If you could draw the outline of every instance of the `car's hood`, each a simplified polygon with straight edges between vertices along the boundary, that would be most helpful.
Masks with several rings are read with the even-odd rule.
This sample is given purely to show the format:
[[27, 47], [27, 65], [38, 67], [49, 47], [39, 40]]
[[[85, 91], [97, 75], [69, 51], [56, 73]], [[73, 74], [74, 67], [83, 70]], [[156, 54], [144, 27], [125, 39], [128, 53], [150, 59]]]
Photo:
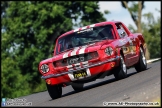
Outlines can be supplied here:
[[105, 40], [97, 42], [96, 42], [82, 46], [73, 48], [74, 49], [69, 50], [54, 56], [52, 59], [52, 61], [55, 61], [65, 58], [72, 56], [86, 53], [91, 52], [93, 52], [99, 50], [104, 44], [108, 44], [112, 42], [112, 40]]
[[68, 57], [77, 55], [86, 53], [91, 52], [97, 51], [98, 50], [105, 44], [109, 44], [113, 41], [111, 40], [104, 40], [102, 41], [96, 42], [82, 46], [73, 48], [73, 49], [66, 51], [54, 56], [54, 57], [46, 59], [46, 60], [41, 61], [40, 65], [41, 64], [43, 64], [47, 63], [52, 62], [63, 59], [63, 58], [67, 58]]

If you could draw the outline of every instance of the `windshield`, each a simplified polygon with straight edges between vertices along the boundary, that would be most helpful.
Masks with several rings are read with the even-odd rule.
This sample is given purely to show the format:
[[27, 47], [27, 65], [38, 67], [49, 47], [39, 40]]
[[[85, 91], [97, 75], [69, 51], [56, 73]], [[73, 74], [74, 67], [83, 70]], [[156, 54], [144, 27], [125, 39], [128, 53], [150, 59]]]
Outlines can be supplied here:
[[105, 25], [107, 26], [103, 26], [91, 28], [86, 29], [76, 32], [73, 33], [65, 36], [58, 39], [58, 42], [56, 46], [56, 55], [60, 53], [71, 49], [75, 47], [81, 46], [91, 43], [107, 39], [114, 39], [113, 33], [114, 35], [114, 33], [112, 25]]

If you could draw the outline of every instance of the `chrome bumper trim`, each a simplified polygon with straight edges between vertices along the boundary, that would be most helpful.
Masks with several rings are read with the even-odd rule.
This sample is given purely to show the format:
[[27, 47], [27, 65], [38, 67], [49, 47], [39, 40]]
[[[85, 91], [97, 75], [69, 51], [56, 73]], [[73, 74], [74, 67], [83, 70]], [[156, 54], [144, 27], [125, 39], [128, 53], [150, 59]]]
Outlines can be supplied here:
[[88, 68], [95, 67], [93, 66], [98, 66], [104, 64], [108, 62], [111, 62], [116, 60], [120, 57], [118, 56], [114, 57], [116, 58], [112, 58], [98, 63], [92, 64], [88, 66], [86, 66], [82, 68], [78, 68], [75, 70], [73, 70], [65, 72], [58, 74], [52, 74], [45, 76], [40, 77], [43, 79], [45, 79], [55, 77], [61, 76], [67, 74], [75, 72], [81, 70]]

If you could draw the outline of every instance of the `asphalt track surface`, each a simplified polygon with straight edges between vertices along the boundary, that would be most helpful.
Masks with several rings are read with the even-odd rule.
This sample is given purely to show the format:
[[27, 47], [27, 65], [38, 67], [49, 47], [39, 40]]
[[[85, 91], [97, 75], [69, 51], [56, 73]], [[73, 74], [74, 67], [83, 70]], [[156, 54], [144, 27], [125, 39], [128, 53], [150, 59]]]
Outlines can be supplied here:
[[83, 91], [79, 92], [75, 92], [71, 86], [62, 87], [63, 91], [62, 97], [54, 100], [52, 100], [47, 91], [37, 93], [26, 96], [20, 97], [21, 98], [25, 98], [28, 102], [32, 102], [32, 106], [54, 106], [52, 107], [59, 106], [104, 106], [104, 105], [108, 106], [108, 102], [152, 102], [157, 99], [161, 99], [161, 60], [153, 63], [148, 63], [147, 70], [137, 73], [134, 68], [128, 69], [128, 77], [124, 79], [120, 80], [115, 80], [114, 76], [113, 75], [109, 76], [106, 76], [106, 77], [102, 79], [98, 79], [95, 81], [89, 83], [85, 83]]

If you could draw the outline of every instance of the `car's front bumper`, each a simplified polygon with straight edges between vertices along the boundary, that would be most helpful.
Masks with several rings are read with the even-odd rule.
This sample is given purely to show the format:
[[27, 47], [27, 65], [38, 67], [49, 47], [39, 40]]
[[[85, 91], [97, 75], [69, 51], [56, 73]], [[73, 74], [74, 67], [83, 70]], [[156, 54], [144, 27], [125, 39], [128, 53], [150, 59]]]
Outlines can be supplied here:
[[82, 68], [78, 68], [75, 70], [73, 70], [61, 73], [57, 74], [52, 74], [45, 76], [40, 77], [43, 79], [53, 78], [65, 75], [71, 73], [73, 73], [77, 71], [89, 68], [92, 68], [93, 67], [102, 65], [106, 63], [115, 61], [119, 59], [119, 56], [115, 56], [117, 57], [113, 58], [100, 62], [93, 64], [92, 64], [88, 66], [86, 66]]

